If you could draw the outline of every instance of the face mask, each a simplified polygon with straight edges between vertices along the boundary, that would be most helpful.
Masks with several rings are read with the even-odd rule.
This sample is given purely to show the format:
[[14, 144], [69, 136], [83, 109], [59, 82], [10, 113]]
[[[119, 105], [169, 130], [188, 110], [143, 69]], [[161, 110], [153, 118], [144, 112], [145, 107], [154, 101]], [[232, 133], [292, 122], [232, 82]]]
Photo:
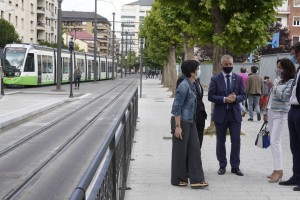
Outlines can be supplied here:
[[291, 60], [294, 64], [298, 64], [298, 62], [295, 57], [294, 55], [291, 55], [290, 61]]
[[233, 69], [233, 67], [223, 67], [223, 71], [227, 74], [231, 73]]
[[201, 69], [199, 69], [195, 78], [197, 79], [200, 78], [201, 73]]
[[276, 76], [276, 77], [280, 77], [283, 71], [284, 70], [277, 69], [275, 70]]

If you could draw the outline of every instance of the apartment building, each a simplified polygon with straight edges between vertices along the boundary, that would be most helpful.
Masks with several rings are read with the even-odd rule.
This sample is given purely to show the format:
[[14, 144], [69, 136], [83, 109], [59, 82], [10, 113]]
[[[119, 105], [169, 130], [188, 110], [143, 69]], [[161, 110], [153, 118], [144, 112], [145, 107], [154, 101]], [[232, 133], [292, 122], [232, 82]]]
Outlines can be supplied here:
[[121, 8], [121, 21], [123, 24], [123, 36], [124, 40], [123, 49], [124, 52], [126, 48], [129, 52], [131, 48], [131, 50], [136, 52], [136, 55], [139, 55], [139, 39], [138, 35], [141, 22], [142, 22], [147, 15], [147, 13], [151, 10], [154, 0], [139, 0], [137, 1], [123, 5]]
[[281, 26], [287, 28], [290, 32], [290, 36], [292, 41], [292, 45], [300, 41], [300, 0], [283, 0], [283, 5], [277, 8], [276, 9], [277, 13], [276, 17], [278, 22], [279, 22], [283, 25]]
[[[73, 33], [72, 37], [76, 39], [76, 33], [79, 32], [86, 32], [91, 35], [94, 35], [94, 29], [95, 13], [93, 12], [89, 12], [69, 11], [63, 11], [62, 14], [62, 22], [63, 30], [64, 32]], [[106, 56], [111, 55], [111, 40], [112, 36], [111, 27], [111, 23], [104, 17], [100, 15], [97, 15], [97, 50], [100, 55], [104, 55]], [[93, 42], [88, 44], [93, 46]]]
[[57, 0], [0, 0], [0, 17], [6, 20], [14, 26], [21, 39], [23, 43], [37, 43], [47, 41], [51, 43], [56, 43], [57, 39]]

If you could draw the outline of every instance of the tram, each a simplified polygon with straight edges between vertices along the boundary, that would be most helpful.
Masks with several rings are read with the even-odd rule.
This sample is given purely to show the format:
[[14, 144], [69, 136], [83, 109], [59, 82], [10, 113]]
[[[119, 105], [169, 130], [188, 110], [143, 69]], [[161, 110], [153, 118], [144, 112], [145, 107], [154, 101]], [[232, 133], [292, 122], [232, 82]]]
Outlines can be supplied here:
[[[3, 82], [5, 85], [28, 86], [36, 86], [56, 84], [57, 82], [57, 49], [53, 48], [31, 44], [9, 44], [4, 47], [3, 78]], [[66, 83], [70, 81], [70, 61], [72, 64], [74, 73], [74, 68], [79, 67], [82, 73], [81, 76], [81, 81], [103, 80], [112, 78], [112, 60], [110, 57], [98, 56], [96, 60], [96, 72], [95, 74], [94, 59], [94, 55], [89, 53], [80, 52], [74, 51], [72, 54], [72, 62], [70, 58], [70, 52], [65, 49], [61, 49], [61, 83]], [[114, 74], [117, 72], [115, 64]]]

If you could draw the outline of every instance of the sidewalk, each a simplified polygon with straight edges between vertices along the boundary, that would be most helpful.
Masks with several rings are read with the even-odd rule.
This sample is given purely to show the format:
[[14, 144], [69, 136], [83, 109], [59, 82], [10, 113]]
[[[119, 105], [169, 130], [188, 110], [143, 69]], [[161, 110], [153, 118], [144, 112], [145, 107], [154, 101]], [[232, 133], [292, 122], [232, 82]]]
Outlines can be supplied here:
[[[248, 122], [249, 115], [248, 114], [243, 118], [242, 127], [242, 131], [246, 134], [241, 136], [241, 169], [245, 175], [243, 178], [230, 173], [230, 165], [227, 166], [227, 173], [222, 176], [216, 174], [219, 168], [215, 153], [215, 148], [216, 140], [215, 136], [204, 136], [202, 151], [202, 159], [206, 180], [209, 182], [210, 186], [204, 189], [196, 190], [186, 187], [178, 187], [170, 185], [171, 155], [172, 143], [170, 131], [170, 123], [171, 109], [173, 98], [170, 98], [171, 93], [165, 88], [163, 88], [158, 79], [143, 80], [142, 97], [139, 101], [139, 116], [133, 149], [131, 158], [134, 159], [130, 164], [127, 186], [132, 189], [126, 191], [125, 200], [190, 200], [254, 200], [300, 200], [300, 193], [293, 191], [293, 187], [287, 186], [280, 186], [276, 183], [271, 184], [266, 177], [273, 171], [273, 162], [270, 148], [266, 149], [260, 149], [254, 145], [256, 135], [263, 121]], [[282, 136], [283, 157], [284, 175], [283, 180], [288, 179], [292, 173], [292, 161], [289, 144], [288, 131], [287, 125]], [[208, 115], [210, 115], [210, 103], [205, 95], [204, 101]], [[227, 159], [229, 159], [230, 147], [230, 138], [227, 136]], [[206, 120], [206, 126], [209, 126], [210, 118]]]

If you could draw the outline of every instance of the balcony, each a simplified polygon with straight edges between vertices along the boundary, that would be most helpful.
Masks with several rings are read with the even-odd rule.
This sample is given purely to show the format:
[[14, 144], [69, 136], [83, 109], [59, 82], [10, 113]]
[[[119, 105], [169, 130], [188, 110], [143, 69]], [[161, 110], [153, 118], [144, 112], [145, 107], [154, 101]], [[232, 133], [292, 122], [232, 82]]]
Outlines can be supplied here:
[[284, 5], [286, 6], [283, 6], [275, 8], [275, 11], [279, 14], [290, 14], [290, 6]]
[[37, 8], [37, 13], [40, 14], [45, 14], [45, 7], [39, 6]]
[[37, 30], [45, 30], [45, 24], [43, 22], [39, 21], [37, 21]]

